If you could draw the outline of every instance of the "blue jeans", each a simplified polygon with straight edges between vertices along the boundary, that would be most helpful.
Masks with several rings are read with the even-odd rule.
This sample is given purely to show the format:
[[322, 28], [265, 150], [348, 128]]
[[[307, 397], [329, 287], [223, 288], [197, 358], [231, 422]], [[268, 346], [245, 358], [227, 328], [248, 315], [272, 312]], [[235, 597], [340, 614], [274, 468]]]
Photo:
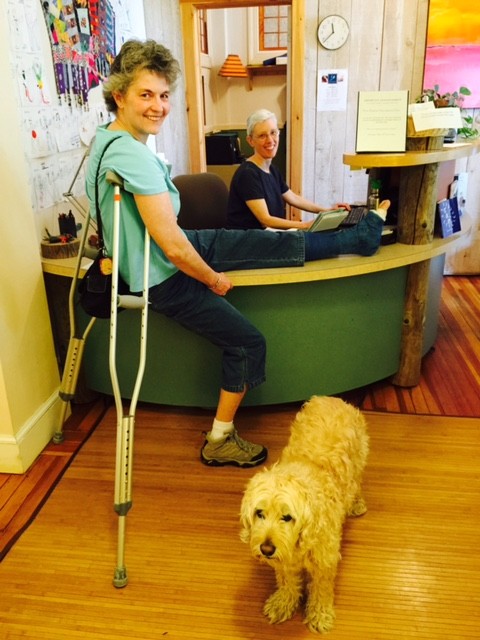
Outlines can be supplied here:
[[305, 261], [315, 260], [332, 257], [344, 254], [358, 254], [364, 256], [369, 256], [374, 254], [378, 249], [381, 239], [381, 235], [383, 227], [383, 220], [379, 216], [372, 212], [368, 212], [364, 219], [359, 223], [352, 227], [333, 232], [325, 233], [305, 233]]
[[[152, 310], [164, 314], [186, 328], [204, 337], [223, 351], [222, 364], [222, 389], [238, 393], [256, 387], [265, 381], [266, 342], [264, 337], [226, 298], [216, 295], [203, 284], [179, 271], [164, 282], [151, 288], [149, 296]], [[302, 266], [305, 261], [330, 257], [344, 253], [357, 253], [370, 256], [378, 248], [383, 223], [378, 216], [369, 213], [364, 220], [354, 228], [331, 233], [312, 233], [296, 232], [274, 233], [262, 230], [229, 230], [225, 229], [186, 231], [187, 237], [204, 260], [216, 271], [242, 270], [294, 266]]]

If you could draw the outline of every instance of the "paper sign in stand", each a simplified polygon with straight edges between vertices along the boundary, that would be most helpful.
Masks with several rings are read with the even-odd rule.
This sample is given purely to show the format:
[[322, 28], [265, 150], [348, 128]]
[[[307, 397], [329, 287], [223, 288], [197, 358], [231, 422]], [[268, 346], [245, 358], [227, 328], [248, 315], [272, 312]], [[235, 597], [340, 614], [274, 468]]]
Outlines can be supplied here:
[[408, 103], [408, 90], [400, 91], [359, 91], [358, 98], [356, 153], [386, 153], [405, 152], [406, 146]]

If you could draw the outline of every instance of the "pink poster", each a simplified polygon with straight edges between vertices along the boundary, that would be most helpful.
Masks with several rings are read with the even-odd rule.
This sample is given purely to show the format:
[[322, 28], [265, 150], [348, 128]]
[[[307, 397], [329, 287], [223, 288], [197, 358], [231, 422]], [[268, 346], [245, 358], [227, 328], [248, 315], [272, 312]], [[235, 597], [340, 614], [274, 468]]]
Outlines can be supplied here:
[[472, 96], [466, 96], [462, 106], [466, 108], [475, 108], [480, 107], [480, 11], [477, 5], [469, 0], [430, 0], [430, 4], [424, 77], [424, 88], [429, 89], [439, 84], [440, 94], [457, 91], [461, 86], [465, 86], [472, 92]]

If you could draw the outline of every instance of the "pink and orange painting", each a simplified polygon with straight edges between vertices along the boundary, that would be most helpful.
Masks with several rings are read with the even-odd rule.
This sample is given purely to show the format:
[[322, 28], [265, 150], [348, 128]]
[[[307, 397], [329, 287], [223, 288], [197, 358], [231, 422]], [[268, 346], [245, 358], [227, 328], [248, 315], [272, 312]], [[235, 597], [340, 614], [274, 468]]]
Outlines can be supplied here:
[[475, 108], [480, 107], [480, 10], [475, 2], [471, 0], [430, 0], [424, 79], [424, 88], [431, 88], [439, 84], [440, 94], [457, 91], [462, 86], [468, 87], [473, 95], [466, 96], [462, 106], [466, 108]]

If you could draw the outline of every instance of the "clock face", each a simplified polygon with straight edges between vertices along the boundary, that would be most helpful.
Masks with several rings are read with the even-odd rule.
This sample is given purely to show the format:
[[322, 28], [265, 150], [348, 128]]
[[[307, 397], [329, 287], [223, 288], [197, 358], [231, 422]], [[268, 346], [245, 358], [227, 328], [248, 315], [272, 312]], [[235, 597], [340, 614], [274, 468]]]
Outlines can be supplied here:
[[317, 34], [320, 44], [325, 48], [331, 50], [336, 50], [345, 44], [349, 34], [349, 26], [347, 22], [343, 17], [336, 15], [331, 15], [324, 18], [319, 25]]

